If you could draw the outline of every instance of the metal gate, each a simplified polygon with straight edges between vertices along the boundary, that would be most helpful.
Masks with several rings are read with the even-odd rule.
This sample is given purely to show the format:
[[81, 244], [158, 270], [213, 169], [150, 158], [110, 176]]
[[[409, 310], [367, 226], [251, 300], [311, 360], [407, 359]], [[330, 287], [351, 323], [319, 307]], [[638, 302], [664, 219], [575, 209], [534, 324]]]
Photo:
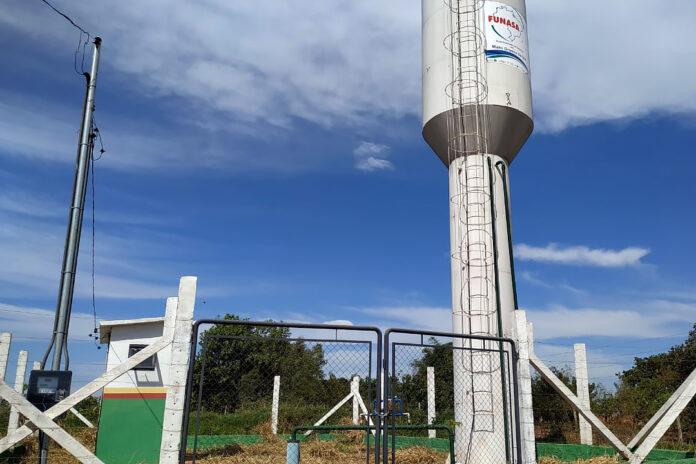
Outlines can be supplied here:
[[509, 339], [391, 328], [384, 334], [376, 327], [225, 320], [201, 320], [194, 325], [183, 435], [180, 463], [213, 461], [233, 464], [265, 462], [286, 463], [286, 444], [293, 441], [311, 461], [332, 464], [355, 463], [444, 462], [449, 455], [451, 464], [487, 464], [520, 463], [515, 342]]
[[[519, 436], [516, 348], [513, 339], [404, 329], [389, 329], [385, 332], [384, 367], [387, 376], [385, 394], [388, 412], [384, 424], [382, 462], [399, 464], [398, 451], [404, 447], [418, 445], [448, 453], [452, 464], [485, 464], [522, 463]], [[429, 424], [437, 425], [437, 430], [427, 428]]]
[[[321, 435], [310, 443], [319, 452], [325, 451], [327, 442], [334, 442], [355, 462], [358, 453], [366, 463], [379, 462], [379, 440], [381, 423], [374, 414], [374, 406], [381, 403], [381, 380], [382, 334], [379, 328], [341, 325], [262, 322], [234, 320], [200, 320], [194, 325], [184, 420], [180, 462], [195, 462], [213, 458], [218, 462], [262, 462], [285, 463], [286, 443], [292, 436], [307, 437], [311, 434]], [[352, 426], [357, 430], [341, 430]], [[324, 427], [314, 427], [318, 422]]]

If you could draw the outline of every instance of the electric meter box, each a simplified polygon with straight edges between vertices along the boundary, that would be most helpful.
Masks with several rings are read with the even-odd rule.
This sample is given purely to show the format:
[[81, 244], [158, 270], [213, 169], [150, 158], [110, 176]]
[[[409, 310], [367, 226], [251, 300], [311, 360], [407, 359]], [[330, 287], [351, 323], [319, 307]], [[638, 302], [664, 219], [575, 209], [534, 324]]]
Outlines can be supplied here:
[[71, 371], [34, 370], [30, 374], [27, 395], [27, 400], [40, 410], [45, 411], [64, 399], [70, 394], [70, 390], [72, 375]]

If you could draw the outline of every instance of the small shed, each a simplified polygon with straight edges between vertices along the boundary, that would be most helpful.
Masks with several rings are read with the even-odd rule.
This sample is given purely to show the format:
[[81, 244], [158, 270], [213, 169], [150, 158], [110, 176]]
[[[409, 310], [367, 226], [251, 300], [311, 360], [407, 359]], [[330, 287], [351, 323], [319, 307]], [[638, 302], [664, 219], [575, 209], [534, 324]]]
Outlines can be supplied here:
[[[171, 347], [167, 347], [114, 381], [104, 388], [96, 448], [96, 455], [102, 460], [111, 464], [155, 464], [159, 462], [159, 458], [170, 361]], [[107, 370], [117, 366], [136, 353], [156, 341], [163, 334], [164, 317], [126, 320], [102, 321], [100, 325], [100, 342], [108, 345]]]

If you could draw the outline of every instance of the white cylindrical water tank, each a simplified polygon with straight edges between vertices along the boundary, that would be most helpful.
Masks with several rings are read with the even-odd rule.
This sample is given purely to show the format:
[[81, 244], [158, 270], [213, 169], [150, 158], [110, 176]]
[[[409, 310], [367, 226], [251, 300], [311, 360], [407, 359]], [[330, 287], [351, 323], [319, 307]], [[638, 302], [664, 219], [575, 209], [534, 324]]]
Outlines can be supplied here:
[[[487, 153], [500, 156], [510, 164], [533, 131], [530, 71], [525, 0], [488, 1], [472, 0], [458, 2], [454, 0], [422, 0], [422, 84], [423, 88], [422, 129], [426, 141], [447, 166], [453, 160], [447, 149], [450, 141], [447, 118], [454, 111], [452, 93], [453, 83], [459, 79], [465, 87], [468, 81], [477, 80], [474, 84], [481, 92], [489, 121], [486, 135]], [[457, 54], [466, 56], [473, 53], [485, 55], [485, 69], [480, 69], [476, 73], [464, 71], [462, 76], [457, 76], [458, 69], [452, 57]], [[477, 10], [475, 25], [461, 24], [459, 30], [451, 16], [460, 4], [460, 12], [469, 7]]]

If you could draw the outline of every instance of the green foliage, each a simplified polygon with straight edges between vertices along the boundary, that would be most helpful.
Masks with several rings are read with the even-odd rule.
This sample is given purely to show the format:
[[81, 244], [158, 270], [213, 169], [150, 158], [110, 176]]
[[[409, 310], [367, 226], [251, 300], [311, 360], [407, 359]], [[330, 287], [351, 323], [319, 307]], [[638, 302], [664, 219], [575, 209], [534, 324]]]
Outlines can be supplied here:
[[[683, 343], [673, 347], [665, 353], [634, 359], [634, 366], [619, 375], [620, 382], [613, 400], [613, 410], [611, 414], [627, 416], [639, 423], [644, 423], [653, 415], [696, 368], [696, 323], [687, 338]], [[687, 441], [696, 441], [696, 401], [692, 401], [680, 417], [680, 424], [682, 428], [682, 434]], [[672, 427], [672, 438], [678, 438], [674, 433], [676, 427]]]
[[427, 367], [432, 366], [436, 372], [435, 381], [435, 389], [436, 393], [435, 400], [437, 415], [435, 423], [453, 425], [454, 417], [453, 406], [454, 402], [453, 381], [453, 352], [452, 343], [441, 344], [436, 338], [431, 338], [428, 342], [430, 346], [422, 348], [422, 356], [412, 362], [413, 374], [408, 374], [392, 380], [392, 387], [394, 395], [400, 397], [404, 402], [404, 407], [411, 415], [411, 422], [421, 424], [427, 423]]
[[[246, 435], [259, 433], [259, 426], [268, 422], [270, 418], [270, 403], [258, 403], [235, 411], [234, 414], [224, 414], [208, 411], [201, 411], [200, 418], [199, 435]], [[279, 419], [279, 428], [282, 432], [289, 433], [295, 425], [311, 424], [328, 411], [325, 405], [291, 404], [283, 404]], [[196, 424], [195, 412], [192, 416], [192, 425]]]
[[[194, 392], [198, 391], [202, 378], [204, 383], [202, 390], [201, 405], [206, 410], [225, 413], [246, 407], [262, 400], [269, 400], [272, 394], [274, 376], [279, 375], [282, 380], [283, 402], [312, 403], [327, 401], [339, 387], [331, 378], [325, 381], [323, 370], [325, 363], [323, 348], [319, 345], [308, 347], [303, 341], [289, 341], [290, 332], [287, 328], [232, 325], [217, 325], [200, 335], [200, 351], [195, 362]], [[226, 315], [224, 320], [240, 320], [236, 316]], [[346, 386], [341, 392], [349, 391]]]
[[5, 402], [7, 401], [0, 400], [0, 437], [6, 435], [7, 429], [7, 425], [9, 420], [10, 408], [9, 403]]
[[[558, 442], [565, 442], [565, 432], [568, 428], [573, 427], [575, 420], [575, 415], [573, 411], [567, 404], [555, 391], [547, 382], [537, 375], [532, 377], [532, 391], [535, 423], [538, 429], [542, 431], [545, 441]], [[560, 369], [552, 367], [554, 374], [568, 387], [574, 392], [576, 388], [575, 378], [571, 374], [569, 368]]]
[[[633, 367], [620, 374], [616, 391], [612, 394], [608, 392], [600, 385], [590, 384], [590, 392], [592, 409], [615, 433], [624, 438], [631, 438], [639, 429], [665, 402], [676, 390], [696, 367], [696, 324], [687, 339], [681, 344], [675, 346], [666, 352], [642, 358], [635, 358]], [[577, 416], [552, 388], [538, 376], [532, 380], [535, 421], [537, 426], [537, 432], [544, 440], [554, 442], [566, 442], [569, 436], [576, 437]], [[692, 401], [680, 417], [683, 441], [687, 443], [696, 441], [696, 402]], [[575, 380], [569, 368], [553, 369], [556, 374], [572, 391], [576, 391]], [[677, 426], [673, 426], [659, 446], [666, 447], [680, 447]]]
[[[75, 409], [92, 423], [96, 425], [99, 419], [100, 403], [100, 399], [90, 396], [78, 404]], [[76, 416], [71, 413], [67, 413], [61, 417], [60, 421], [61, 425], [67, 429], [83, 428], [86, 427], [84, 423], [79, 420]]]

